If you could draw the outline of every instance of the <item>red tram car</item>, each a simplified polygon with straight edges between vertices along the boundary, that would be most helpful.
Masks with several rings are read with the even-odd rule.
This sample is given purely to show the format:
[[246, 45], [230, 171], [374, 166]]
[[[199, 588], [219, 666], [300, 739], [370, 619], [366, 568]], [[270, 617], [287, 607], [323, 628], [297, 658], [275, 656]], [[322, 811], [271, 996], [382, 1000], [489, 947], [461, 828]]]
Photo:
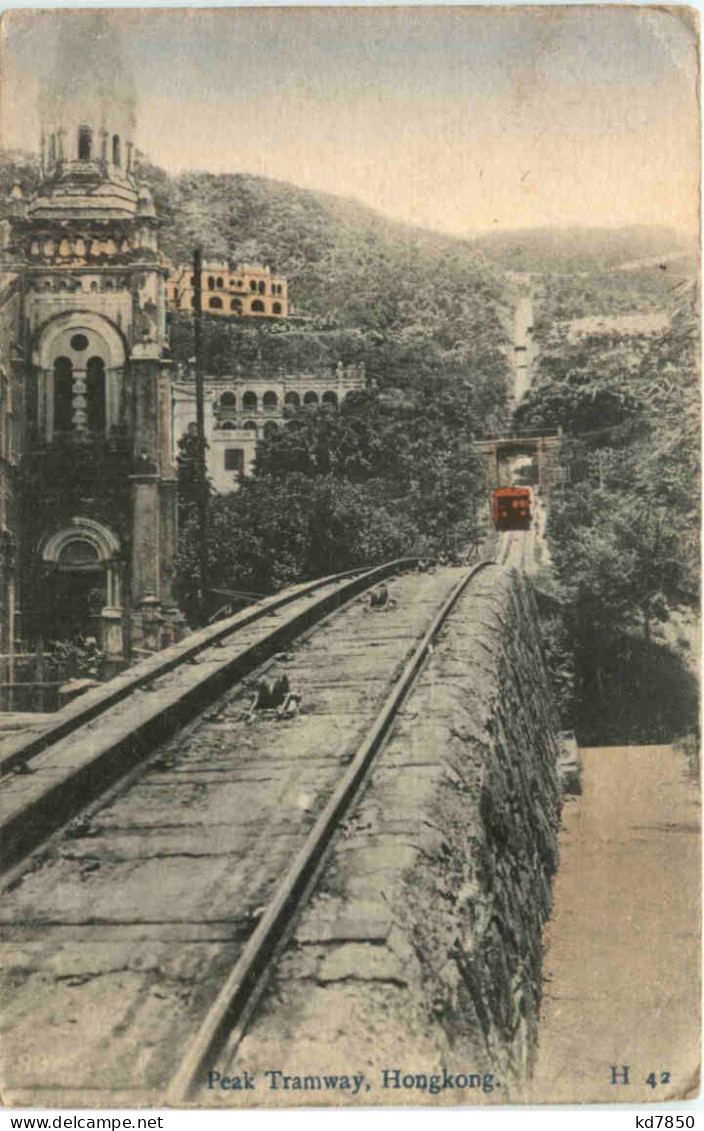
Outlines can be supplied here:
[[493, 494], [493, 523], [496, 529], [503, 530], [529, 530], [531, 523], [531, 493], [529, 488], [523, 487], [502, 487], [495, 490]]

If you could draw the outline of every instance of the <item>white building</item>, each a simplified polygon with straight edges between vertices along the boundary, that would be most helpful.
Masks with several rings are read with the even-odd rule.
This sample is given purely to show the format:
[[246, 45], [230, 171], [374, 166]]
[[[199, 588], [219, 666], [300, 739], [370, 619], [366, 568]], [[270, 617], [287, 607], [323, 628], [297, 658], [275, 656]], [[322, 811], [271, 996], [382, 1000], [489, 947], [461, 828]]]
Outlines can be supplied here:
[[[238, 473], [251, 474], [255, 457], [257, 441], [278, 427], [285, 426], [308, 407], [327, 406], [334, 411], [350, 393], [365, 388], [366, 382], [363, 364], [343, 366], [340, 362], [336, 369], [318, 374], [279, 374], [274, 377], [266, 377], [259, 373], [248, 376], [205, 377], [204, 414], [208, 473], [215, 489], [223, 494], [235, 487]], [[172, 447], [174, 462], [178, 456], [178, 442], [186, 432], [196, 426], [195, 378], [188, 372], [172, 382]]]

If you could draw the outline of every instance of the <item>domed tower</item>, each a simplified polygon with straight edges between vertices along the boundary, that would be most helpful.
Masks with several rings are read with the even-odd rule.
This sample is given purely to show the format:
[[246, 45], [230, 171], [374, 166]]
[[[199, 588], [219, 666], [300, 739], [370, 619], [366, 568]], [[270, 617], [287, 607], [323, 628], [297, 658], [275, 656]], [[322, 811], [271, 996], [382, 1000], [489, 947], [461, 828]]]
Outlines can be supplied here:
[[157, 219], [149, 189], [137, 182], [134, 156], [135, 88], [123, 62], [115, 15], [102, 10], [79, 9], [55, 14], [60, 23], [54, 67], [40, 96], [42, 182], [34, 199], [13, 218], [9, 252], [22, 274], [23, 288], [20, 352], [24, 365], [25, 409], [24, 466], [26, 530], [24, 568], [30, 582], [23, 599], [23, 634], [53, 639], [97, 637], [115, 665], [121, 661], [133, 637], [145, 647], [159, 646], [155, 625], [168, 625], [175, 532], [175, 473], [171, 464], [169, 437], [170, 383], [165, 359], [166, 268], [158, 250]]
[[84, 216], [88, 213], [108, 217], [130, 217], [135, 215], [138, 194], [134, 176], [135, 93], [133, 80], [122, 63], [118, 32], [103, 10], [65, 12], [61, 17], [55, 64], [40, 97], [39, 107], [41, 127], [41, 168], [45, 188], [33, 207], [34, 214]]

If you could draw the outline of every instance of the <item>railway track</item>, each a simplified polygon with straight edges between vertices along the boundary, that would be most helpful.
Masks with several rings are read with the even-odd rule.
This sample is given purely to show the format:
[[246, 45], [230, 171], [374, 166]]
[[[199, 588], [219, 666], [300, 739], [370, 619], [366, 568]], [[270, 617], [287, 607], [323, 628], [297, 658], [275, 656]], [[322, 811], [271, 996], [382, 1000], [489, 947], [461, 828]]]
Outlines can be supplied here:
[[497, 554], [497, 560], [500, 565], [508, 568], [512, 567], [529, 573], [534, 569], [535, 541], [535, 534], [533, 530], [526, 531], [502, 531]]
[[277, 615], [281, 609], [303, 598], [319, 595], [328, 588], [339, 588], [342, 598], [359, 578], [371, 577], [367, 584], [373, 583], [372, 573], [380, 580], [416, 563], [418, 559], [408, 558], [388, 563], [373, 570], [356, 569], [298, 585], [256, 602], [233, 616], [188, 635], [184, 641], [139, 663], [68, 705], [38, 731], [3, 742], [0, 751], [0, 778], [87, 723], [95, 719], [133, 693], [188, 662], [192, 662], [208, 649], [230, 643], [233, 637], [266, 616]]
[[155, 744], [184, 723], [231, 684], [252, 671], [325, 614], [363, 590], [415, 563], [415, 559], [403, 559], [369, 570], [355, 570], [301, 585], [269, 598], [220, 623], [190, 635], [183, 643], [147, 659], [69, 706], [37, 734], [8, 743], [0, 753], [0, 838], [2, 845], [2, 871], [12, 867], [72, 816], [79, 804], [93, 798], [146, 756]]
[[[169, 737], [147, 722], [147, 734], [160, 740], [147, 756], [147, 738], [141, 739], [141, 756], [94, 801], [12, 873], [0, 915], [5, 944], [4, 1043], [13, 1059], [3, 1070], [5, 1094], [12, 1103], [137, 1105], [186, 1102], [207, 1061], [245, 1030], [271, 965], [312, 888], [341, 819], [354, 807], [403, 701], [432, 650], [432, 643], [461, 593], [486, 563], [472, 569], [397, 576], [389, 585], [393, 603], [387, 611], [370, 611], [362, 591], [378, 582], [377, 570], [345, 580], [345, 605], [339, 578], [319, 587], [316, 612], [287, 605], [287, 626], [277, 626], [265, 665], [272, 675], [287, 673], [292, 688], [302, 697], [298, 716], [279, 720], [272, 711], [248, 718], [251, 690], [241, 680], [232, 686], [234, 655], [211, 657], [206, 646], [199, 654], [215, 671], [201, 676], [214, 702], [184, 726], [183, 706], [174, 708]], [[186, 664], [163, 675], [174, 697]], [[58, 758], [49, 747], [32, 758], [55, 766]], [[119, 705], [123, 727], [133, 709], [129, 697]], [[92, 725], [106, 738], [108, 710]], [[193, 697], [192, 673], [186, 671], [185, 698]], [[233, 650], [246, 650], [240, 629]], [[78, 731], [61, 741], [76, 746]]]
[[511, 553], [514, 536], [513, 532], [507, 531], [501, 532], [501, 539], [497, 559], [500, 565], [505, 566]]

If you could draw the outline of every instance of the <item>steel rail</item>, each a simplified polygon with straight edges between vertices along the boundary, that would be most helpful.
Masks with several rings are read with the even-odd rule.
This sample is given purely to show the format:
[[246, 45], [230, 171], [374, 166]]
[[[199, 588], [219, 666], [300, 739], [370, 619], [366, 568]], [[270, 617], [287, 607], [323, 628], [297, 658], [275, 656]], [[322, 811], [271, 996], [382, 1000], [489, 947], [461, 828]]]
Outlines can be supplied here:
[[510, 554], [513, 541], [513, 531], [504, 532], [507, 536], [505, 539], [499, 560], [500, 565], [505, 565]]
[[134, 692], [187, 662], [192, 662], [199, 653], [214, 645], [223, 645], [242, 629], [299, 599], [335, 582], [387, 570], [389, 575], [417, 564], [418, 557], [401, 558], [372, 569], [360, 567], [298, 585], [264, 599], [224, 620], [191, 633], [182, 641], [148, 657], [71, 703], [60, 711], [56, 720], [29, 738], [18, 737], [14, 742], [8, 742], [0, 757], [0, 777], [26, 765], [29, 760], [70, 735], [87, 723], [91, 722]]
[[[149, 696], [150, 704], [141, 703], [133, 717], [123, 714], [115, 727], [115, 719], [107, 710], [101, 715], [102, 727], [94, 730], [78, 757], [63, 759], [64, 771], [44, 774], [40, 766], [30, 785], [0, 806], [0, 873], [18, 867], [24, 859], [89, 804], [147, 760], [157, 746], [187, 724], [226, 691], [270, 660], [278, 651], [311, 630], [329, 614], [387, 578], [405, 570], [418, 559], [399, 559], [370, 569], [351, 571], [307, 585], [281, 598], [280, 605], [290, 605], [294, 614], [255, 641], [245, 642], [234, 656], [226, 654], [206, 666], [196, 679], [162, 691], [162, 696]], [[62, 763], [62, 742], [72, 744], [82, 737], [79, 726], [58, 742], [49, 744], [40, 751], [56, 751]], [[179, 665], [174, 662], [166, 667], [166, 672]], [[264, 611], [270, 612], [274, 606], [267, 604]], [[315, 589], [328, 590], [316, 596]]]
[[268, 971], [290, 929], [296, 912], [301, 910], [311, 891], [327, 849], [341, 821], [357, 799], [400, 709], [432, 650], [433, 641], [465, 589], [477, 574], [496, 562], [485, 560], [473, 566], [455, 586], [435, 616], [358, 748], [353, 758], [275, 892], [270, 903], [210, 1008], [171, 1082], [166, 1097], [167, 1106], [180, 1106], [187, 1102], [207, 1066], [211, 1065], [226, 1042], [231, 1050], [239, 1045], [265, 983]]

